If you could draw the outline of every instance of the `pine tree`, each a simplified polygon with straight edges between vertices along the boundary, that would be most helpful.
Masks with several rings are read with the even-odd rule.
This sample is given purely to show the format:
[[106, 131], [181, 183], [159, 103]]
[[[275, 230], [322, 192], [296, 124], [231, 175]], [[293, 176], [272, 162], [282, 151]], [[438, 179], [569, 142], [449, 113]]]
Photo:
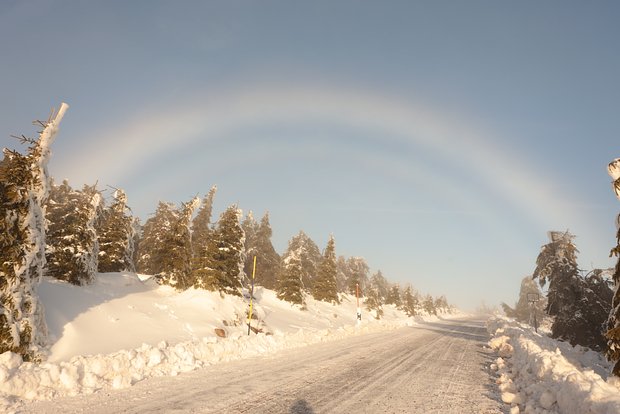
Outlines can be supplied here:
[[[271, 289], [275, 289], [281, 270], [281, 259], [275, 250], [271, 242], [272, 230], [270, 225], [268, 213], [265, 213], [256, 229], [253, 237], [254, 243], [250, 251], [246, 251], [247, 256], [246, 259], [245, 271], [247, 275], [251, 275], [253, 263], [253, 257], [256, 256], [257, 269], [256, 270], [256, 283], [266, 288]], [[248, 245], [246, 238], [246, 246]]]
[[422, 306], [425, 311], [430, 315], [437, 315], [437, 311], [435, 307], [435, 303], [433, 297], [429, 294], [427, 294], [424, 298], [422, 302]]
[[[531, 322], [533, 323], [533, 313], [536, 312], [538, 316], [543, 314], [546, 303], [538, 285], [534, 281], [531, 276], [526, 276], [521, 282], [519, 297], [514, 309], [504, 303], [500, 304], [507, 316], [526, 323]], [[531, 303], [530, 298], [537, 297], [538, 301]]]
[[244, 269], [245, 256], [244, 247], [245, 237], [243, 229], [239, 221], [242, 213], [234, 204], [226, 210], [219, 218], [215, 231], [208, 245], [204, 270], [200, 274], [201, 278], [195, 282], [200, 286], [213, 291], [219, 291], [221, 295], [228, 294], [240, 296], [245, 276]]
[[[620, 226], [617, 226], [616, 237], [616, 246], [610, 251], [610, 256], [617, 256], [618, 259], [614, 268], [612, 277], [615, 289], [611, 303], [611, 308], [606, 325], [607, 330], [605, 335], [608, 347], [607, 358], [611, 361], [615, 363], [612, 372], [614, 376], [620, 377]], [[620, 159], [616, 159], [608, 165], [608, 171], [613, 180], [613, 187], [618, 198], [620, 199]], [[616, 218], [616, 223], [620, 223], [620, 214]]]
[[297, 304], [304, 305], [304, 292], [302, 279], [303, 275], [302, 266], [299, 251], [294, 252], [285, 259], [282, 272], [280, 272], [276, 289], [277, 295], [278, 298], [284, 300]]
[[400, 292], [400, 287], [398, 284], [394, 284], [389, 290], [388, 297], [387, 295], [386, 302], [388, 304], [392, 304], [396, 306], [396, 307], [400, 307], [402, 306], [402, 302]]
[[546, 309], [546, 313], [554, 318], [551, 329], [553, 338], [564, 340], [574, 345], [587, 346], [598, 350], [605, 346], [603, 338], [601, 322], [604, 318], [597, 314], [603, 312], [594, 310], [593, 305], [602, 303], [606, 300], [600, 297], [604, 285], [595, 279], [587, 280], [580, 276], [576, 260], [576, 254], [577, 250], [573, 242], [574, 236], [567, 232], [550, 232], [550, 243], [543, 246], [537, 260], [537, 266], [534, 272], [533, 278], [538, 280], [542, 287], [549, 281]]
[[337, 272], [336, 265], [335, 241], [332, 235], [330, 238], [325, 249], [322, 260], [319, 266], [318, 273], [313, 289], [313, 297], [318, 300], [335, 303], [339, 303], [336, 281]]
[[370, 282], [371, 286], [375, 287], [382, 303], [385, 302], [389, 292], [389, 284], [386, 278], [385, 278], [379, 269], [371, 278]]
[[321, 261], [321, 254], [316, 244], [302, 231], [301, 231], [291, 239], [288, 244], [288, 247], [282, 258], [285, 262], [292, 253], [293, 252], [297, 251], [301, 260], [302, 268], [302, 280], [304, 287], [307, 292], [312, 292], [315, 278], [316, 278], [318, 266]]
[[164, 247], [166, 251], [161, 258], [161, 267], [162, 283], [172, 286], [179, 290], [185, 290], [194, 285], [191, 265], [192, 251], [190, 225], [193, 214], [201, 201], [196, 197], [188, 202], [183, 203], [180, 210], [175, 210], [172, 219], [170, 231], [164, 234]]
[[102, 212], [102, 198], [100, 192], [93, 186], [86, 186], [80, 191], [72, 189], [68, 182], [64, 181], [60, 186], [52, 186], [46, 207], [49, 224], [47, 237], [46, 256], [47, 265], [45, 275], [77, 285], [89, 284], [94, 280], [98, 267], [99, 246], [96, 228]]
[[345, 257], [341, 255], [342, 256], [338, 256], [336, 263], [337, 271], [337, 284], [338, 292], [342, 292], [344, 293], [348, 291], [347, 286], [348, 273], [349, 271]]
[[164, 261], [168, 251], [167, 240], [168, 234], [172, 231], [173, 223], [177, 220], [176, 207], [170, 203], [159, 202], [158, 206], [154, 215], [147, 220], [142, 229], [142, 236], [139, 243], [137, 266], [140, 273], [151, 275], [160, 275], [164, 270]]
[[135, 267], [133, 259], [134, 252], [135, 234], [134, 218], [128, 213], [127, 198], [123, 190], [116, 189], [113, 194], [113, 203], [108, 207], [104, 209], [97, 227], [97, 232], [99, 243], [99, 251], [98, 272], [108, 272], [135, 271]]
[[366, 290], [366, 298], [365, 303], [367, 311], [375, 311], [375, 319], [380, 319], [383, 314], [383, 310], [382, 305], [383, 304], [382, 299], [380, 295], [378, 286], [371, 281], [370, 286]]
[[409, 317], [417, 315], [417, 309], [419, 301], [417, 293], [414, 294], [412, 287], [408, 284], [403, 294], [402, 304], [402, 308]]
[[348, 287], [348, 293], [355, 295], [356, 293], [356, 286], [359, 286], [360, 291], [365, 291], [367, 286], [368, 282], [369, 267], [365, 259], [361, 257], [351, 257], [347, 259], [348, 275], [348, 279], [347, 283]]
[[9, 351], [21, 354], [24, 360], [37, 360], [38, 347], [45, 345], [47, 331], [42, 304], [38, 300], [37, 286], [42, 276], [45, 260], [45, 212], [43, 207], [48, 196], [49, 186], [49, 176], [47, 166], [50, 154], [50, 147], [58, 130], [58, 126], [68, 106], [62, 103], [59, 112], [52, 115], [46, 123], [41, 123], [44, 129], [39, 134], [38, 141], [23, 139], [31, 144], [26, 155], [5, 149], [3, 159], [0, 163], [0, 354]]
[[203, 201], [201, 206], [192, 223], [192, 278], [195, 288], [201, 288], [207, 264], [207, 249], [213, 235], [213, 231], [211, 228], [211, 221], [213, 202], [217, 187], [213, 186]]

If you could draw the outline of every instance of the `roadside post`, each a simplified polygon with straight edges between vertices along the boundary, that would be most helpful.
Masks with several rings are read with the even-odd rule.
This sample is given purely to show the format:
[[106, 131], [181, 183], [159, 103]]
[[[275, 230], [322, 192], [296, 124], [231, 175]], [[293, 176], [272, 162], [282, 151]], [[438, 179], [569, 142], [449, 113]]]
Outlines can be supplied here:
[[253, 310], [253, 298], [254, 284], [256, 265], [256, 256], [254, 256], [253, 259], [253, 267], [251, 281], [250, 303], [250, 306], [248, 316], [248, 336], [250, 335], [251, 329], [251, 322]]
[[360, 321], [361, 321], [361, 309], [359, 303], [359, 285], [360, 284], [356, 283], [356, 293], [357, 311], [357, 320]]
[[535, 332], [537, 332], [538, 325], [537, 320], [537, 314], [535, 305], [539, 300], [539, 294], [537, 293], [527, 293], [527, 298], [529, 303], [531, 307], [531, 311], [533, 312], [534, 320], [534, 324]]

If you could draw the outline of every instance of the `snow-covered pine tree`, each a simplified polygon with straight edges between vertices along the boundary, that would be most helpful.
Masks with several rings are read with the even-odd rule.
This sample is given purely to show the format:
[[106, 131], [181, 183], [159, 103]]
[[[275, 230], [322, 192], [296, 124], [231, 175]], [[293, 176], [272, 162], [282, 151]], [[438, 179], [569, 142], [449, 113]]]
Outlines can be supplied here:
[[437, 315], [437, 311], [435, 307], [435, 302], [433, 298], [430, 294], [427, 294], [424, 298], [422, 302], [422, 306], [425, 311], [430, 315]]
[[409, 317], [417, 315], [417, 309], [419, 302], [417, 292], [414, 292], [411, 285], [407, 285], [402, 296], [402, 308]]
[[[249, 276], [251, 275], [253, 263], [253, 257], [256, 256], [256, 279], [255, 283], [269, 289], [275, 289], [281, 270], [281, 258], [275, 250], [271, 242], [272, 230], [270, 225], [268, 212], [264, 214], [253, 236], [254, 241], [250, 251], [246, 251], [245, 273]], [[246, 246], [249, 245], [246, 238]]]
[[43, 128], [37, 141], [23, 139], [31, 144], [26, 155], [4, 148], [4, 157], [0, 164], [0, 354], [9, 351], [20, 354], [26, 361], [38, 359], [38, 348], [45, 344], [47, 332], [43, 308], [37, 293], [37, 286], [42, 276], [45, 260], [45, 212], [43, 207], [48, 196], [49, 186], [49, 176], [47, 166], [50, 155], [50, 147], [58, 131], [58, 126], [69, 106], [63, 103], [57, 113], [52, 113], [48, 122], [40, 123]]
[[204, 270], [198, 274], [202, 277], [195, 282], [201, 287], [214, 291], [219, 291], [221, 295], [228, 294], [239, 296], [246, 276], [244, 271], [245, 255], [244, 249], [245, 237], [240, 221], [243, 212], [234, 205], [229, 207], [223, 212], [218, 221], [217, 226], [208, 245]]
[[338, 292], [346, 293], [348, 291], [347, 287], [348, 271], [348, 267], [346, 262], [346, 258], [340, 254], [337, 259], [336, 263], [337, 271], [337, 284]]
[[48, 201], [46, 205], [46, 217], [49, 223], [47, 238], [46, 255], [47, 265], [45, 275], [77, 285], [89, 284], [93, 281], [98, 269], [98, 261], [99, 247], [96, 228], [102, 212], [102, 196], [95, 186], [86, 186], [80, 191], [72, 189], [68, 182], [64, 181], [60, 186], [52, 185]]
[[180, 209], [174, 211], [173, 220], [171, 224], [170, 231], [164, 234], [164, 247], [166, 251], [161, 258], [161, 282], [174, 287], [178, 290], [185, 290], [194, 285], [191, 263], [192, 251], [190, 225], [192, 218], [194, 212], [200, 203], [199, 197], [195, 197], [187, 202], [183, 203]]
[[137, 267], [139, 272], [148, 275], [158, 275], [162, 273], [164, 269], [164, 261], [167, 254], [167, 234], [172, 231], [173, 223], [177, 220], [176, 207], [170, 203], [159, 202], [157, 209], [153, 216], [147, 219], [142, 229], [142, 235], [138, 247], [138, 254]]
[[371, 286], [374, 286], [377, 290], [381, 303], [385, 303], [387, 297], [389, 292], [389, 283], [380, 270], [379, 270], [371, 277], [370, 282]]
[[[527, 276], [522, 279], [520, 288], [519, 297], [514, 309], [504, 303], [500, 303], [507, 316], [526, 323], [533, 322], [533, 311], [538, 315], [537, 319], [541, 319], [546, 305], [546, 301], [539, 287], [532, 278], [531, 276]], [[538, 301], [534, 303], [530, 303], [528, 295], [534, 295], [538, 297]]]
[[[611, 361], [615, 363], [612, 372], [614, 376], [620, 377], [620, 225], [617, 224], [616, 235], [616, 246], [610, 251], [610, 255], [619, 257], [613, 270], [614, 294], [611, 304], [611, 308], [606, 325], [607, 331], [605, 335], [608, 347], [607, 358]], [[611, 162], [608, 166], [608, 171], [613, 181], [612, 184], [616, 195], [620, 200], [620, 157]], [[620, 224], [620, 213], [616, 219], [616, 223]]]
[[375, 319], [380, 319], [383, 314], [383, 308], [382, 306], [383, 302], [379, 290], [379, 288], [375, 282], [377, 280], [371, 280], [370, 286], [365, 291], [366, 295], [365, 304], [368, 311], [375, 311]]
[[127, 206], [127, 198], [125, 192], [120, 189], [116, 189], [113, 194], [113, 201], [110, 206], [106, 207], [103, 211], [97, 227], [97, 232], [99, 243], [99, 251], [98, 272], [108, 272], [135, 271], [135, 266], [133, 261], [135, 237], [135, 231], [134, 220]]
[[323, 258], [319, 265], [318, 272], [312, 292], [314, 299], [334, 303], [339, 303], [336, 281], [337, 272], [336, 265], [335, 242], [333, 235], [330, 235], [327, 245], [324, 251]]
[[211, 228], [211, 221], [214, 197], [218, 187], [214, 185], [204, 199], [195, 217], [192, 222], [192, 279], [196, 288], [201, 288], [201, 281], [204, 279], [203, 274], [205, 270], [207, 249], [209, 243], [212, 237], [213, 231]]
[[598, 332], [602, 330], [602, 326], [592, 326], [601, 322], [604, 317], [594, 315], [592, 305], [604, 301], [589, 285], [594, 286], [599, 282], [594, 281], [588, 282], [579, 275], [576, 259], [577, 250], [573, 242], [574, 236], [568, 232], [549, 232], [550, 242], [543, 246], [536, 262], [537, 266], [533, 275], [533, 279], [538, 279], [541, 286], [549, 282], [546, 310], [547, 314], [554, 318], [551, 329], [553, 338], [564, 340], [574, 345], [588, 346], [594, 349], [601, 349], [604, 345], [603, 334]]
[[396, 306], [396, 307], [400, 307], [402, 306], [402, 302], [400, 293], [401, 287], [397, 284], [395, 284], [390, 287], [386, 301], [387, 304], [392, 304]]
[[347, 283], [348, 287], [348, 293], [355, 295], [356, 293], [356, 285], [360, 285], [359, 286], [360, 291], [365, 291], [368, 284], [368, 275], [370, 269], [366, 261], [363, 257], [351, 257], [347, 259], [348, 273], [348, 279]]
[[278, 298], [284, 300], [297, 304], [304, 305], [304, 292], [302, 279], [303, 275], [301, 260], [299, 251], [294, 251], [283, 260], [283, 268], [279, 275], [276, 290]]
[[320, 251], [316, 244], [302, 231], [301, 231], [289, 241], [287, 249], [282, 258], [284, 261], [294, 251], [298, 250], [302, 266], [302, 280], [304, 287], [307, 292], [312, 292], [314, 284], [314, 279], [316, 278], [318, 266], [322, 259]]

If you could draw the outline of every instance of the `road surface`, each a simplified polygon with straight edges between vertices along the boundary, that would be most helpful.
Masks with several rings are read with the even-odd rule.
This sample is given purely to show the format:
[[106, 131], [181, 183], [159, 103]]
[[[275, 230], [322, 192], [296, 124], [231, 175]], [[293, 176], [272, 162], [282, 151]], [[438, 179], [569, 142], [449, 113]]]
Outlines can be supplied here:
[[393, 331], [369, 334], [282, 352], [275, 355], [220, 364], [174, 377], [151, 378], [124, 390], [103, 390], [95, 394], [35, 403], [24, 406], [24, 412], [33, 413], [289, 413], [302, 414], [335, 413], [433, 413], [484, 414], [508, 412], [508, 407], [501, 403], [494, 379], [488, 368], [493, 358], [492, 352], [485, 346], [488, 338], [483, 322], [469, 319], [426, 323]]

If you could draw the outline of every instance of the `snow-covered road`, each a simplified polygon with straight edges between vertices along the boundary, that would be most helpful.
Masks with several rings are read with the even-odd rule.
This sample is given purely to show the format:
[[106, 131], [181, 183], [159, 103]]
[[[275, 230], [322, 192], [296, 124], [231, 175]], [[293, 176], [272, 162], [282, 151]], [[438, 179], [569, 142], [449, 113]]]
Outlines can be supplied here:
[[428, 413], [503, 413], [508, 408], [499, 401], [499, 393], [489, 369], [494, 354], [486, 347], [488, 335], [482, 321], [468, 319], [425, 323], [388, 332], [374, 333], [282, 352], [271, 356], [224, 363], [174, 377], [152, 378], [141, 382], [130, 388], [112, 391], [106, 390], [95, 394], [35, 403], [24, 406], [24, 412], [41, 413], [224, 413]]

